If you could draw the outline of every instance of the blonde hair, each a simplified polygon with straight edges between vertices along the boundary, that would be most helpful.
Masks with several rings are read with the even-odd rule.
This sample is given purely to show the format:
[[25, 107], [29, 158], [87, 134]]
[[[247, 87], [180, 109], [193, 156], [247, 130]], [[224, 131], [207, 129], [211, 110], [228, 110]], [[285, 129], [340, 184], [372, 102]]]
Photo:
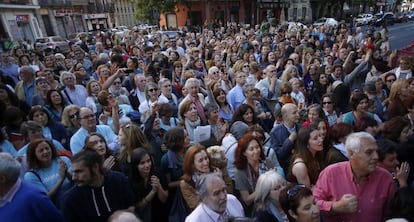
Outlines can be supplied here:
[[206, 149], [208, 156], [209, 154], [210, 159], [220, 159], [222, 154], [225, 150], [224, 147], [216, 145], [217, 146], [212, 146], [207, 148], [207, 151]]
[[391, 86], [389, 98], [391, 102], [394, 102], [396, 97], [398, 96], [401, 90], [404, 85], [405, 83], [406, 85], [406, 80], [400, 79], [396, 81], [391, 85]]

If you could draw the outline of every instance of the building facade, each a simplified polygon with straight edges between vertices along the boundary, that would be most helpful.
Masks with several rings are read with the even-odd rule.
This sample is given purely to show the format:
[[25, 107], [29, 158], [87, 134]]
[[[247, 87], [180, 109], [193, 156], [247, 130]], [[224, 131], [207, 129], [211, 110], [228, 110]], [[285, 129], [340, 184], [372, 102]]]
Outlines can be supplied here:
[[0, 0], [0, 38], [15, 41], [19, 39], [30, 39], [33, 41], [37, 38], [41, 37], [58, 35], [66, 38], [73, 33], [110, 29], [116, 26], [132, 26], [136, 24], [135, 13], [135, 0]]
[[161, 15], [160, 23], [160, 27], [169, 28], [176, 28], [186, 26], [204, 26], [210, 24], [221, 25], [229, 22], [250, 25], [260, 24], [264, 20], [276, 22], [289, 20], [290, 21], [296, 20], [305, 21], [310, 21], [312, 17], [312, 11], [310, 8], [310, 0], [190, 0], [183, 4], [177, 4], [174, 10], [165, 13]]

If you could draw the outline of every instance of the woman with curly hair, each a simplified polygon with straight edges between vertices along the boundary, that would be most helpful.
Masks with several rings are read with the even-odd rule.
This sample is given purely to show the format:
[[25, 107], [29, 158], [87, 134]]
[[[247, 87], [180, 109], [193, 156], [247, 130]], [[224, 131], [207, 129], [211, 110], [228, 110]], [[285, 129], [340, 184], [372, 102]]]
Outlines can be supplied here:
[[408, 113], [408, 106], [410, 100], [413, 99], [413, 95], [411, 94], [409, 89], [410, 85], [408, 84], [407, 80], [399, 79], [392, 84], [389, 96], [389, 105], [387, 111], [389, 119], [390, 119], [397, 116], [402, 116]]
[[241, 104], [236, 110], [233, 115], [233, 117], [230, 126], [234, 123], [238, 121], [241, 121], [247, 124], [248, 126], [253, 125], [258, 123], [256, 115], [254, 110], [253, 107], [247, 104]]
[[70, 169], [71, 165], [69, 158], [63, 156], [59, 157], [58, 153], [53, 143], [45, 139], [38, 139], [31, 143], [30, 144], [27, 151], [27, 162], [30, 170], [24, 174], [24, 180], [33, 184], [43, 191], [47, 193], [48, 197], [53, 200], [58, 207], [61, 202], [64, 193], [72, 187], [71, 176], [68, 171]]
[[61, 92], [55, 89], [52, 89], [47, 92], [47, 99], [48, 103], [44, 107], [47, 112], [52, 120], [57, 122], [61, 122], [61, 118], [64, 108], [70, 104], [66, 102]]
[[107, 170], [119, 170], [119, 165], [115, 155], [113, 153], [108, 147], [105, 139], [101, 134], [94, 132], [92, 132], [86, 137], [85, 142], [83, 149], [87, 149], [95, 151], [100, 155], [103, 157], [103, 168]]

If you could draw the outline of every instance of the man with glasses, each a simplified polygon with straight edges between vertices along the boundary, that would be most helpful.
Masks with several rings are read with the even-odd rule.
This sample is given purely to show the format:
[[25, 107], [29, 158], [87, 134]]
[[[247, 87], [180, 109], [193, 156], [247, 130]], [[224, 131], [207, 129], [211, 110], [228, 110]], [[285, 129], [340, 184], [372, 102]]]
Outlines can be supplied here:
[[97, 125], [96, 116], [91, 109], [86, 107], [82, 107], [79, 112], [79, 117], [81, 126], [77, 132], [73, 135], [70, 141], [70, 147], [73, 154], [77, 153], [83, 148], [85, 141], [86, 137], [92, 132], [96, 132], [102, 135], [105, 139], [108, 145], [111, 150], [116, 151], [117, 149], [117, 138], [115, 134], [109, 126], [105, 125]]
[[377, 153], [378, 147], [375, 138], [367, 132], [359, 132], [348, 135], [345, 143], [349, 157], [349, 161], [342, 162], [330, 165], [321, 172], [313, 190], [313, 194], [318, 205], [323, 212], [325, 222], [342, 221], [385, 221], [387, 214], [388, 206], [395, 193], [395, 186], [391, 174], [384, 169], [376, 166], [379, 158]]
[[169, 54], [170, 51], [175, 51], [182, 57], [186, 56], [185, 55], [185, 51], [182, 47], [178, 46], [177, 45], [176, 41], [178, 40], [175, 39], [170, 39], [170, 47], [166, 49], [167, 54]]

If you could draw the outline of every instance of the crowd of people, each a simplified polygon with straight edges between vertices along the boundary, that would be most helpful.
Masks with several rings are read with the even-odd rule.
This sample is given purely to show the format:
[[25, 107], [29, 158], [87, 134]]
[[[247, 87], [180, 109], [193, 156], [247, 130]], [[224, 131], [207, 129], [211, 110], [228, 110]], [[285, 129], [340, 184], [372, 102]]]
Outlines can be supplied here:
[[172, 38], [152, 30], [134, 30], [122, 36], [100, 31], [93, 36], [82, 35], [79, 42], [71, 42], [69, 51], [57, 52], [38, 43], [19, 41], [8, 51], [1, 52], [0, 77], [0, 217], [6, 221], [221, 221], [393, 221], [398, 218], [404, 221], [414, 221], [414, 174], [410, 167], [414, 166], [414, 60], [410, 57], [397, 57], [389, 45], [386, 26], [364, 32], [360, 28], [341, 22], [337, 28], [326, 26], [302, 28], [295, 25], [241, 27], [233, 26], [205, 29], [201, 33], [179, 32]]

